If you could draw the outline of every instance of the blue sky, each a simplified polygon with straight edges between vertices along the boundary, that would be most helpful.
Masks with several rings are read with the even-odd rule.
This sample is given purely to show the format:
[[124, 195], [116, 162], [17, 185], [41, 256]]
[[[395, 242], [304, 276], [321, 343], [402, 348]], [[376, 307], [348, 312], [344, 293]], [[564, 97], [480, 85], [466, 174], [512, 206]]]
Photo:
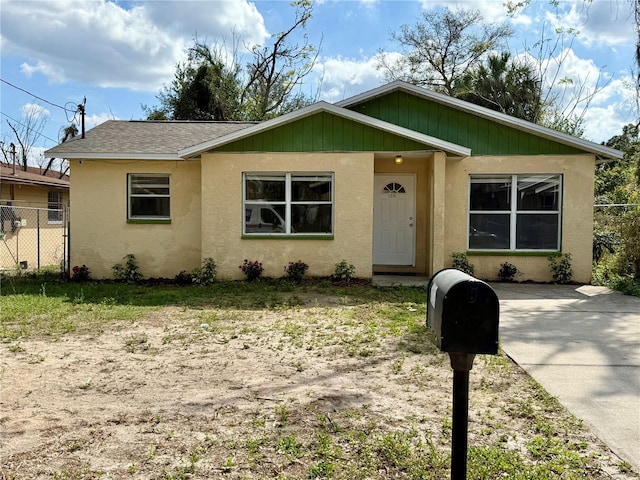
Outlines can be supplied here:
[[[183, 1], [157, 0], [135, 1], [79, 0], [0, 0], [1, 68], [0, 73], [1, 139], [5, 144], [13, 140], [7, 121], [18, 125], [24, 122], [24, 111], [37, 111], [45, 125], [32, 151], [36, 162], [43, 150], [56, 144], [62, 127], [68, 125], [78, 104], [86, 97], [87, 129], [107, 119], [143, 119], [142, 105], [157, 105], [156, 97], [162, 86], [171, 82], [176, 64], [182, 60], [195, 35], [210, 42], [231, 44], [234, 33], [242, 45], [264, 44], [268, 37], [291, 25], [294, 12], [288, 1]], [[622, 126], [638, 118], [632, 79], [634, 36], [634, 25], [630, 0], [560, 0], [558, 8], [548, 0], [534, 0], [514, 17], [508, 17], [502, 0], [473, 0], [457, 1], [325, 0], [314, 3], [313, 18], [306, 24], [309, 41], [322, 49], [314, 73], [307, 78], [306, 91], [322, 100], [334, 102], [384, 84], [384, 76], [376, 67], [376, 57], [382, 49], [390, 55], [400, 55], [399, 46], [389, 37], [404, 24], [414, 24], [423, 12], [445, 6], [480, 10], [487, 22], [508, 22], [515, 34], [508, 41], [508, 50], [522, 55], [544, 36], [552, 42], [556, 28], [572, 28], [580, 32], [573, 41], [558, 45], [549, 59], [546, 70], [550, 76], [560, 67], [559, 78], [572, 79], [564, 95], [566, 104], [582, 85], [582, 95], [601, 89], [593, 98], [585, 116], [585, 138], [599, 143], [621, 132]]]

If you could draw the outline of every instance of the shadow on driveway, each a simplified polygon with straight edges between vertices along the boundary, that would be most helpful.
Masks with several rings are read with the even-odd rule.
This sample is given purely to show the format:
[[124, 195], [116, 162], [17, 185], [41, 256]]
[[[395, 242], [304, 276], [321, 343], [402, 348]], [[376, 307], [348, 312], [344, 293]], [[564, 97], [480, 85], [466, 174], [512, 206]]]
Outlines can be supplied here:
[[618, 456], [640, 468], [640, 298], [626, 296], [603, 287], [514, 284], [492, 284], [500, 300], [500, 338], [503, 350], [575, 415], [585, 421]]

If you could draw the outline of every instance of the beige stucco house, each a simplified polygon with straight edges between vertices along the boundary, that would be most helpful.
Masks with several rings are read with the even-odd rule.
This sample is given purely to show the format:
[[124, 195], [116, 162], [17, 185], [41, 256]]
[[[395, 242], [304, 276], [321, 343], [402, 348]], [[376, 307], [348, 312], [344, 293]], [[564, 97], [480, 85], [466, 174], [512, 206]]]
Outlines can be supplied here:
[[69, 177], [58, 172], [49, 171], [47, 175], [43, 175], [38, 167], [28, 167], [28, 171], [2, 165], [0, 169], [0, 270], [5, 271], [36, 269], [48, 266], [60, 266], [65, 258], [66, 236], [66, 210], [69, 203]]
[[356, 266], [356, 275], [367, 278], [378, 272], [430, 275], [450, 265], [452, 252], [465, 252], [479, 277], [495, 280], [501, 263], [509, 261], [523, 273], [519, 280], [550, 281], [549, 254], [571, 253], [575, 281], [590, 282], [591, 270], [594, 168], [597, 162], [622, 157], [621, 152], [402, 82], [394, 82], [335, 104], [321, 102], [263, 123], [108, 121], [87, 132], [85, 139], [77, 138], [46, 151], [46, 155], [69, 159], [72, 173], [71, 206], [71, 265], [88, 264], [94, 277], [111, 278], [111, 267], [128, 254], [135, 254], [146, 277], [174, 277], [179, 271], [197, 267], [208, 256], [217, 262], [219, 279], [242, 279], [239, 265], [246, 259], [263, 261], [266, 276], [280, 277], [287, 262], [301, 260], [309, 264], [309, 275], [329, 276], [342, 259]]

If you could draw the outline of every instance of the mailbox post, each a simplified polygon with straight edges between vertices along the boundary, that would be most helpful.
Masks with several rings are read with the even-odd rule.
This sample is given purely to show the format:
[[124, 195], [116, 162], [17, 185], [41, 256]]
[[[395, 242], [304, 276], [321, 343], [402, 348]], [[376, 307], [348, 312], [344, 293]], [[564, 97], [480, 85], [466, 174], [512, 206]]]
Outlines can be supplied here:
[[453, 371], [452, 447], [451, 480], [465, 480], [467, 465], [468, 409], [469, 374], [476, 354], [498, 354], [499, 303], [496, 294], [489, 285], [465, 273], [455, 269], [445, 269], [435, 274], [430, 280], [427, 290], [427, 325], [434, 332], [436, 344], [441, 351], [448, 353]]

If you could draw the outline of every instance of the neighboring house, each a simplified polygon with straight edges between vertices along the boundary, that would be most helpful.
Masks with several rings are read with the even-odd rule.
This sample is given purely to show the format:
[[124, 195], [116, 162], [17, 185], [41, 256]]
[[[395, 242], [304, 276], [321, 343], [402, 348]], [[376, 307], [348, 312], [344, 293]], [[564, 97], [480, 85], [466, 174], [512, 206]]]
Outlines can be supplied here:
[[69, 192], [70, 184], [68, 175], [61, 175], [60, 172], [49, 171], [47, 175], [42, 175], [38, 167], [28, 167], [27, 171], [2, 165], [0, 169], [0, 270], [30, 269], [53, 265], [59, 266], [65, 255], [66, 228], [65, 215], [66, 209], [69, 204]]
[[108, 121], [87, 132], [85, 139], [76, 138], [47, 151], [45, 155], [70, 159], [72, 176], [71, 207], [72, 265], [87, 264], [95, 278], [111, 277], [111, 267], [128, 254], [135, 254], [146, 277], [174, 277], [178, 272], [199, 266], [203, 258], [211, 257], [217, 262], [219, 278], [242, 279], [238, 266], [246, 259], [263, 261], [266, 276], [280, 277], [287, 262], [300, 260], [309, 264], [309, 275], [329, 276], [342, 259], [355, 265], [357, 276], [368, 277], [377, 272], [431, 275], [450, 264], [452, 252], [466, 252], [478, 277], [495, 279], [502, 262], [512, 262], [522, 273], [520, 280], [551, 281], [547, 256], [558, 253], [571, 253], [575, 281], [591, 281], [594, 167], [599, 162], [623, 157], [618, 151], [402, 82], [394, 82], [335, 104], [320, 102], [264, 123]]

